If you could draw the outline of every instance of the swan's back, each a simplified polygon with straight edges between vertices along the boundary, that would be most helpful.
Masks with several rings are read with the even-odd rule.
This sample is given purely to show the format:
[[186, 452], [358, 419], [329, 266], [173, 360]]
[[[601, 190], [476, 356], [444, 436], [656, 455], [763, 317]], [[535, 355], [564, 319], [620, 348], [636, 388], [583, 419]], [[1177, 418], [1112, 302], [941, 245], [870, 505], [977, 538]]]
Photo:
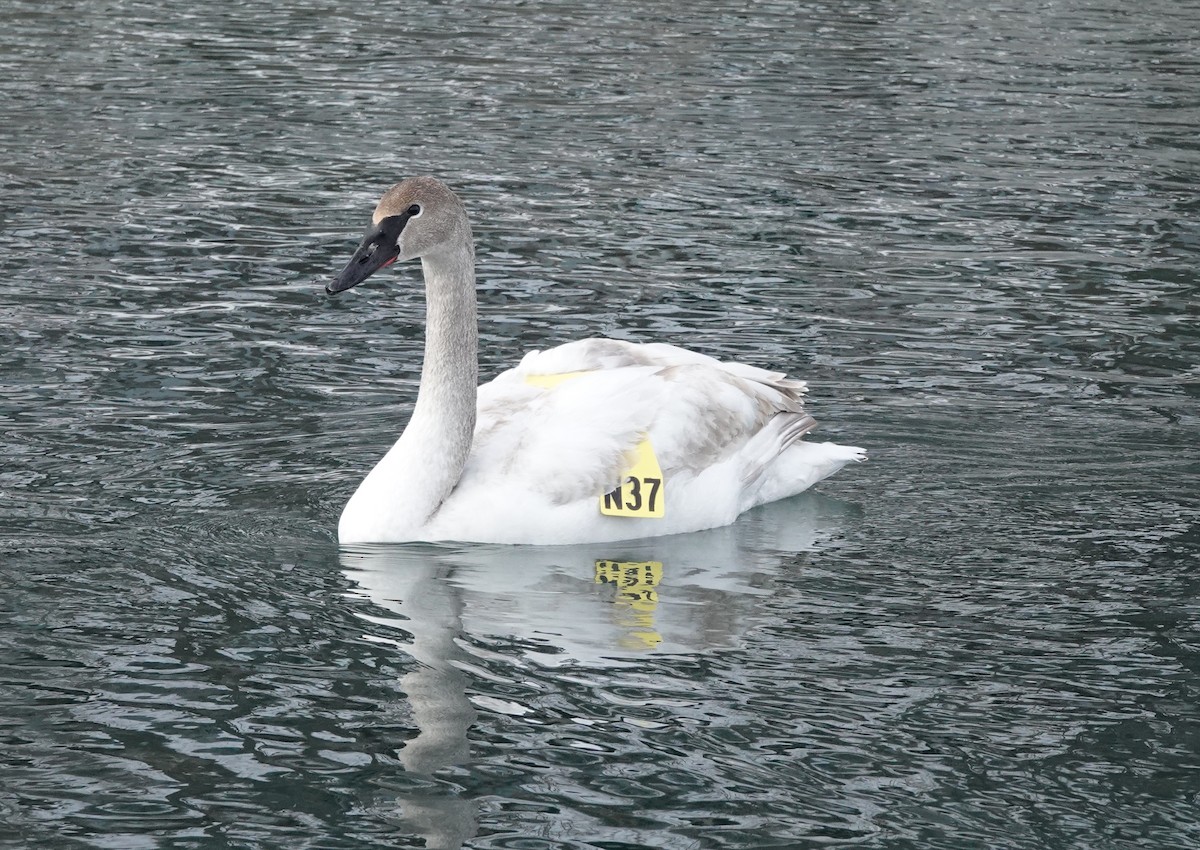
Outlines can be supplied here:
[[[457, 487], [431, 526], [453, 522], [460, 540], [465, 524], [479, 526], [471, 538], [496, 540], [507, 529], [524, 542], [610, 540], [695, 530], [728, 523], [743, 511], [763, 501], [788, 495], [790, 485], [771, 474], [788, 452], [816, 423], [803, 409], [804, 383], [771, 371], [720, 360], [667, 344], [635, 344], [611, 339], [589, 339], [526, 355], [519, 365], [479, 388], [477, 421], [472, 450]], [[662, 475], [663, 517], [605, 516], [600, 511], [601, 498], [622, 482], [632, 460], [648, 446]], [[840, 450], [841, 462], [821, 456], [825, 476], [859, 455], [857, 450]], [[525, 538], [536, 531], [523, 520], [527, 517], [554, 518], [536, 540]], [[811, 475], [800, 475], [794, 493], [812, 485]]]

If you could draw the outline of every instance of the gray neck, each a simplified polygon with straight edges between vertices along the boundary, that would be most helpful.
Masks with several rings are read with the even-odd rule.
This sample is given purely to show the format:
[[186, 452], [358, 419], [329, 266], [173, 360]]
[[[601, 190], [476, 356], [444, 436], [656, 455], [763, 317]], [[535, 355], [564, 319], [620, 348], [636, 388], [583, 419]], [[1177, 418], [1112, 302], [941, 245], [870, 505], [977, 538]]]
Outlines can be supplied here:
[[412, 416], [401, 437], [360, 486], [351, 503], [360, 500], [370, 516], [387, 528], [409, 527], [418, 531], [435, 513], [459, 481], [470, 451], [476, 416], [478, 339], [473, 246], [469, 240], [422, 258], [427, 300], [425, 353], [420, 388]]
[[444, 438], [443, 448], [449, 449], [460, 472], [469, 451], [475, 422], [478, 375], [477, 353], [478, 339], [473, 247], [468, 245], [423, 258], [422, 263], [425, 280], [427, 305], [425, 350], [420, 388], [409, 429], [428, 420]]

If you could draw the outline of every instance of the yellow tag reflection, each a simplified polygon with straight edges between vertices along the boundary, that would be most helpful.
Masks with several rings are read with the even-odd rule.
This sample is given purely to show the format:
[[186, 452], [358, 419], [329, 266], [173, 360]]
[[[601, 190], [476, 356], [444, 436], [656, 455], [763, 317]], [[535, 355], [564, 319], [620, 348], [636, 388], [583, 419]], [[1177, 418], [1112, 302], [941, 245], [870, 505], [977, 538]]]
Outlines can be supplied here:
[[658, 603], [657, 587], [662, 580], [663, 566], [661, 562], [652, 561], [640, 562], [621, 562], [599, 559], [595, 563], [595, 583], [614, 584], [618, 591], [615, 602], [618, 607], [617, 623], [629, 629], [621, 642], [626, 649], [652, 649], [662, 643], [663, 637], [654, 629], [654, 612]]

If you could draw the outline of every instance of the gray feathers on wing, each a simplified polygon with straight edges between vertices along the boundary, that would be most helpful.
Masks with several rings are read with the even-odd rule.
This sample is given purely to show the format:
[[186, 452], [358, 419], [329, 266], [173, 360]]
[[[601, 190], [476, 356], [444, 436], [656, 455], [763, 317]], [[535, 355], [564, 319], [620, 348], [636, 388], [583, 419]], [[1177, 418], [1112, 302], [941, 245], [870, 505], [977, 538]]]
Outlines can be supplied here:
[[[667, 480], [692, 476], [736, 456], [742, 481], [751, 488], [775, 458], [817, 424], [803, 409], [804, 382], [756, 367], [726, 362], [667, 344], [635, 344], [611, 339], [589, 339], [526, 355], [520, 364], [479, 389], [479, 411], [472, 452], [462, 482], [491, 473], [540, 482], [539, 488], [555, 505], [593, 497], [617, 484], [633, 448], [648, 436]], [[551, 387], [528, 383], [528, 377], [580, 373]]]

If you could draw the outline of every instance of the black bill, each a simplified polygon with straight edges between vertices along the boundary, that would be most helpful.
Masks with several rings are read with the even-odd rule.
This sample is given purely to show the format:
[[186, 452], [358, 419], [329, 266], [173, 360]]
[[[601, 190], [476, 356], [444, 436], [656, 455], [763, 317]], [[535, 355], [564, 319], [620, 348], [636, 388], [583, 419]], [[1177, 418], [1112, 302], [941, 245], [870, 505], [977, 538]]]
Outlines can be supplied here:
[[379, 224], [368, 232], [349, 262], [333, 281], [326, 285], [326, 291], [331, 294], [341, 292], [351, 288], [362, 282], [375, 272], [395, 261], [399, 255], [398, 240], [401, 233], [410, 216], [405, 213], [382, 219]]

